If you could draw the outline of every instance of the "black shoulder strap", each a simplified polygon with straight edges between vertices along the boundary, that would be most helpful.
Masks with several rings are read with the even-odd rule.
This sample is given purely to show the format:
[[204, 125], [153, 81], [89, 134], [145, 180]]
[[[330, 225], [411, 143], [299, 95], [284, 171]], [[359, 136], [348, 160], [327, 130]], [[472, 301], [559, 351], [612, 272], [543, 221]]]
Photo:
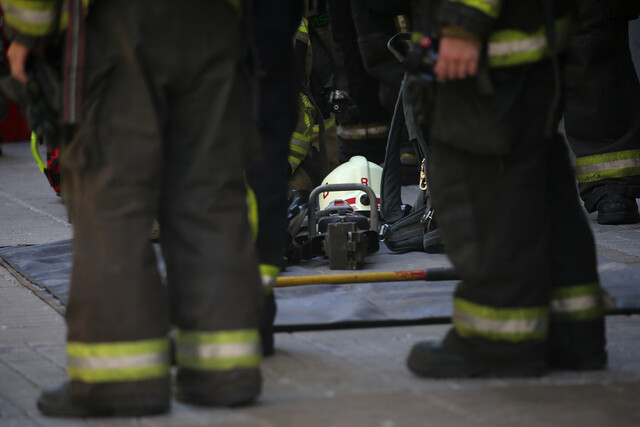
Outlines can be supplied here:
[[407, 128], [405, 125], [405, 118], [402, 93], [406, 82], [406, 75], [401, 85], [391, 122], [386, 148], [385, 159], [383, 166], [381, 189], [381, 200], [380, 213], [383, 220], [388, 223], [392, 223], [402, 218], [403, 214], [401, 209], [402, 201], [401, 194], [402, 172], [400, 160], [400, 151], [402, 143], [407, 137]]
[[412, 143], [421, 162], [427, 160], [429, 155], [428, 147], [412, 105], [406, 92], [408, 88], [407, 82], [409, 77], [405, 74], [399, 93], [392, 120], [387, 143], [381, 183], [381, 216], [385, 222], [392, 223], [402, 218], [404, 214], [401, 209], [402, 201], [401, 195], [402, 175], [402, 169], [400, 161], [400, 150], [403, 142], [408, 140]]
[[407, 93], [410, 89], [406, 83], [401, 89], [404, 93], [402, 100], [405, 124], [407, 129], [409, 141], [412, 143], [421, 160], [429, 157], [428, 147], [417, 116], [414, 111], [414, 107]]

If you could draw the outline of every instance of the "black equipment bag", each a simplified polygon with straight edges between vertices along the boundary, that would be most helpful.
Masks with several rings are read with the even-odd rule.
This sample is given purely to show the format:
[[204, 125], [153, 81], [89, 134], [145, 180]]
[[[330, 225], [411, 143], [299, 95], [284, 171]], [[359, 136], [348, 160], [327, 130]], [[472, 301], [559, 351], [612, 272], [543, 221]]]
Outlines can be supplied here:
[[[409, 84], [410, 78], [406, 73], [399, 92], [392, 120], [387, 144], [381, 184], [381, 206], [380, 211], [384, 224], [381, 233], [381, 237], [389, 249], [396, 252], [423, 251], [431, 253], [443, 252], [444, 248], [433, 215], [433, 211], [428, 183], [429, 150], [417, 117], [414, 111], [412, 99], [412, 93], [416, 88]], [[400, 150], [403, 142], [409, 139], [421, 161], [419, 186], [420, 192], [413, 206], [403, 205], [401, 194], [402, 176], [402, 166], [400, 160]]]

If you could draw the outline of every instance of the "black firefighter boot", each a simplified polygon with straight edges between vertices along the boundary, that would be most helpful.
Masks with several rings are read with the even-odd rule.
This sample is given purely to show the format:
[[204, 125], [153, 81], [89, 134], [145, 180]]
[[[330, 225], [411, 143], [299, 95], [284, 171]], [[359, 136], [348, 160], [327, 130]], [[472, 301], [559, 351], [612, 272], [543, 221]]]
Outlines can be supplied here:
[[260, 332], [262, 351], [263, 356], [266, 357], [273, 355], [275, 353], [274, 334], [273, 327], [274, 329], [274, 323], [277, 312], [277, 307], [274, 293], [272, 292], [265, 294], [265, 304], [263, 317], [259, 332]]
[[609, 224], [613, 225], [626, 224], [634, 224], [640, 222], [640, 214], [638, 210], [638, 206], [634, 198], [615, 193], [610, 193], [605, 196], [598, 202], [597, 207], [598, 213], [597, 218], [597, 222], [601, 224]]
[[84, 399], [73, 396], [70, 389], [74, 386], [71, 382], [64, 382], [59, 387], [43, 391], [37, 402], [37, 407], [42, 414], [55, 417], [83, 418], [90, 417], [134, 417], [164, 414], [170, 411], [170, 397], [168, 393], [161, 395], [134, 396], [123, 394], [122, 395], [89, 399]]
[[520, 364], [516, 366], [493, 364], [485, 364], [468, 359], [445, 348], [441, 342], [422, 341], [415, 344], [412, 348], [407, 360], [407, 366], [413, 373], [419, 376], [433, 378], [488, 378], [511, 377], [536, 377], [544, 374], [546, 366], [535, 364], [526, 365]]
[[217, 371], [205, 373], [198, 370], [180, 367], [176, 377], [175, 399], [181, 402], [194, 405], [216, 407], [233, 407], [249, 405], [256, 401], [262, 389], [262, 378], [259, 368], [238, 369], [227, 371]]

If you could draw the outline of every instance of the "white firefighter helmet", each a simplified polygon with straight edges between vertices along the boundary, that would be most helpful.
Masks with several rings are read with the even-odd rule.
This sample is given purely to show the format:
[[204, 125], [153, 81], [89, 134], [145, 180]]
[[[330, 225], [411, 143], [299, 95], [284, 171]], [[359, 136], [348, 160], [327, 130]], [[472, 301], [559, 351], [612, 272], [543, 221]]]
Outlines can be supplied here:
[[[366, 157], [360, 156], [354, 156], [347, 162], [340, 165], [336, 168], [323, 179], [322, 184], [349, 184], [353, 183], [369, 185], [376, 195], [378, 206], [380, 202], [380, 192], [382, 172], [382, 167], [372, 162], [367, 161]], [[350, 191], [331, 191], [322, 193], [319, 198], [319, 208], [322, 210], [326, 209], [330, 203], [336, 200], [343, 200], [349, 204], [355, 211], [371, 211], [371, 205], [369, 198], [365, 192], [356, 190]]]

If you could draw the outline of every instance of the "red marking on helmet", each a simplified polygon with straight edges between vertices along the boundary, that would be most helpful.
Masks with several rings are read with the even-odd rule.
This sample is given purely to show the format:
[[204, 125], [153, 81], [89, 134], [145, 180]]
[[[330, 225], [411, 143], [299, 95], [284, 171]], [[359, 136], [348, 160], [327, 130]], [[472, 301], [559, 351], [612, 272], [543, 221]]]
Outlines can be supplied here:
[[[328, 192], [323, 192], [323, 199], [326, 199], [328, 196], [330, 192], [326, 191]], [[330, 183], [326, 182], [325, 185], [327, 185]]]
[[[356, 198], [354, 197], [355, 198], [351, 198], [344, 200], [344, 201], [353, 207], [354, 210], [357, 210], [358, 208], [356, 204]], [[380, 205], [380, 198], [376, 198], [378, 206]]]

